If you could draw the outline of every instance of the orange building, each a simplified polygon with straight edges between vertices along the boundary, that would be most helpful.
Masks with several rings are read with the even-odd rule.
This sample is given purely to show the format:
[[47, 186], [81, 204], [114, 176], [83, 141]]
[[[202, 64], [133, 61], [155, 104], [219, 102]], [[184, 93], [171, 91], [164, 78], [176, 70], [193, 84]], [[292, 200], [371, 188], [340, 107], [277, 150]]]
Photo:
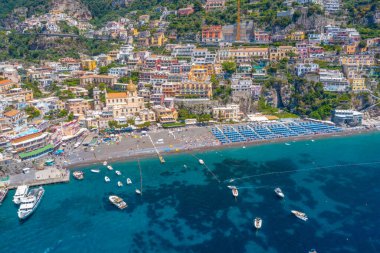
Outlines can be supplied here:
[[219, 42], [223, 40], [222, 26], [220, 25], [216, 25], [212, 26], [203, 26], [202, 29], [202, 42], [207, 43], [214, 43]]

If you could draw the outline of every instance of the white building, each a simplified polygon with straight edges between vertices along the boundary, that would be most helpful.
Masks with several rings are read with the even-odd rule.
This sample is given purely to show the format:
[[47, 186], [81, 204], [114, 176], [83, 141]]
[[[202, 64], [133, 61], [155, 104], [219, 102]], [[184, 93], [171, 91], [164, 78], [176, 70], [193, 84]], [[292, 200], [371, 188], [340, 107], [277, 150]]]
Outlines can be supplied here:
[[306, 74], [307, 73], [317, 73], [319, 70], [319, 65], [314, 63], [298, 63], [295, 68], [295, 73], [296, 71], [297, 76], [302, 76]]

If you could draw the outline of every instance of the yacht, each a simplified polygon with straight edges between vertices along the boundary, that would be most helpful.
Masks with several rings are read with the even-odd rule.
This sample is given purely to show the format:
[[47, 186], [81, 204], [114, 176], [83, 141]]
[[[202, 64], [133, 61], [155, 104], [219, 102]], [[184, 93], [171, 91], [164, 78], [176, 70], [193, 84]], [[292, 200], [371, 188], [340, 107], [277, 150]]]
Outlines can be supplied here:
[[8, 192], [8, 189], [6, 188], [0, 188], [0, 205], [1, 205], [6, 196]]
[[275, 192], [278, 197], [282, 198], [286, 197], [285, 196], [281, 189], [279, 188], [275, 188], [274, 192]]
[[307, 215], [304, 213], [294, 210], [292, 210], [291, 213], [292, 213], [298, 218], [304, 221], [307, 221], [308, 219]]
[[109, 198], [110, 202], [120, 209], [123, 209], [127, 207], [126, 201], [125, 203], [123, 200], [123, 199], [115, 195], [113, 195], [109, 196]]
[[119, 186], [117, 187], [122, 187], [123, 185], [121, 181], [118, 181], [117, 185]]
[[113, 167], [109, 165], [106, 167], [110, 170], [113, 170]]
[[121, 172], [117, 170], [116, 169], [115, 173], [120, 176], [121, 174]]
[[81, 171], [75, 171], [74, 170], [73, 175], [77, 180], [82, 180], [84, 177], [84, 173]]
[[138, 189], [135, 190], [136, 194], [141, 195], [142, 194], [140, 190]]
[[107, 164], [107, 161], [104, 161], [103, 164], [105, 166], [107, 166], [108, 162]]
[[91, 169], [91, 172], [96, 173], [100, 173], [100, 170], [98, 169]]
[[110, 182], [110, 178], [106, 176], [105, 176], [104, 180], [105, 178], [105, 182]]
[[29, 187], [26, 185], [20, 185], [22, 186], [18, 186], [15, 194], [13, 198], [13, 202], [16, 204], [20, 204], [21, 198], [26, 196], [28, 192]]
[[128, 183], [126, 184], [132, 184], [132, 182], [130, 178], [127, 178], [126, 182]]
[[39, 188], [35, 188], [29, 191], [28, 195], [25, 197], [21, 198], [21, 204], [18, 211], [18, 216], [20, 220], [25, 219], [28, 217], [35, 211], [39, 204], [43, 196], [45, 191], [44, 188], [40, 187]]
[[235, 198], [239, 197], [238, 196], [238, 191], [236, 187], [232, 189], [232, 193]]
[[253, 223], [256, 229], [260, 229], [262, 226], [262, 219], [258, 217], [255, 218]]
[[205, 164], [203, 160], [201, 159], [199, 159], [199, 163], [202, 165], [204, 165]]

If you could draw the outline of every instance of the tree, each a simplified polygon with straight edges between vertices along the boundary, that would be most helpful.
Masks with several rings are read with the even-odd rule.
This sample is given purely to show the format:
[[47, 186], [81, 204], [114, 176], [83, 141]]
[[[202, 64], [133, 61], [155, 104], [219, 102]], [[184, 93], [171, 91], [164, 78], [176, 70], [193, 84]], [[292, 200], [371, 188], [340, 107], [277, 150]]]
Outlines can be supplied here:
[[113, 120], [112, 120], [108, 122], [108, 124], [111, 129], [118, 128], [118, 124], [119, 125], [117, 121]]
[[222, 67], [223, 71], [228, 72], [226, 73], [231, 74], [235, 72], [237, 67], [235, 62], [233, 61], [226, 61], [222, 63]]
[[73, 120], [74, 118], [74, 114], [71, 112], [68, 116], [67, 120], [68, 122]]
[[36, 108], [32, 106], [29, 106], [25, 108], [25, 112], [27, 113], [29, 119], [33, 119], [39, 117], [41, 115], [40, 111]]

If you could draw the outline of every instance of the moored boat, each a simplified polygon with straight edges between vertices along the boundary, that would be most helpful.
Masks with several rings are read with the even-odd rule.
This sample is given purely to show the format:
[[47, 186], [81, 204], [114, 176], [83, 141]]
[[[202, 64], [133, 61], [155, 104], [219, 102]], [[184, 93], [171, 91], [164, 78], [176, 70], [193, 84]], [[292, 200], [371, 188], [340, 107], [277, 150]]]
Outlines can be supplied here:
[[104, 180], [106, 181], [104, 182], [110, 182], [110, 178], [106, 176], [105, 176]]
[[123, 185], [121, 181], [118, 181], [117, 185], [118, 183], [118, 187], [122, 187]]
[[236, 187], [232, 189], [232, 193], [235, 198], [239, 197], [238, 196], [238, 191]]
[[91, 169], [91, 172], [96, 173], [100, 173], [100, 170], [98, 169]]
[[106, 167], [110, 170], [113, 170], [113, 167], [109, 165]]
[[105, 166], [107, 166], [108, 162], [107, 164], [107, 161], [104, 161], [103, 164]]
[[201, 159], [199, 159], [199, 163], [202, 165], [204, 165], [205, 164], [203, 160]]
[[8, 189], [6, 188], [0, 188], [0, 205], [1, 205], [6, 196], [8, 192]]
[[262, 219], [258, 217], [256, 217], [253, 222], [253, 226], [254, 225], [256, 229], [260, 229], [262, 226]]
[[236, 187], [237, 186], [228, 185], [227, 187], [230, 189], [235, 189]]
[[278, 197], [282, 198], [286, 197], [285, 196], [281, 189], [279, 188], [275, 188], [274, 192], [275, 192]]
[[35, 188], [29, 191], [28, 195], [25, 197], [21, 198], [21, 204], [18, 211], [18, 215], [19, 219], [25, 219], [31, 215], [36, 209], [40, 203], [45, 191], [43, 187], [38, 187], [40, 188]]
[[136, 194], [141, 195], [141, 191], [138, 189], [135, 190]]
[[109, 198], [110, 202], [120, 209], [123, 209], [127, 207], [127, 203], [121, 198], [115, 195], [113, 195], [109, 196]]
[[318, 252], [314, 249], [312, 249], [307, 253], [316, 253]]
[[115, 173], [120, 176], [121, 174], [121, 172], [117, 170], [116, 169]]
[[81, 171], [75, 171], [74, 170], [73, 175], [77, 180], [82, 180], [84, 177], [84, 173]]
[[126, 182], [128, 183], [126, 184], [132, 184], [132, 182], [130, 178], [127, 178]]
[[16, 204], [20, 204], [21, 198], [26, 196], [28, 192], [29, 187], [26, 185], [20, 185], [22, 186], [18, 186], [16, 190], [15, 194], [13, 198], [13, 202]]
[[306, 214], [299, 211], [293, 210], [290, 212], [292, 213], [298, 218], [304, 221], [307, 221], [308, 219], [307, 215]]

